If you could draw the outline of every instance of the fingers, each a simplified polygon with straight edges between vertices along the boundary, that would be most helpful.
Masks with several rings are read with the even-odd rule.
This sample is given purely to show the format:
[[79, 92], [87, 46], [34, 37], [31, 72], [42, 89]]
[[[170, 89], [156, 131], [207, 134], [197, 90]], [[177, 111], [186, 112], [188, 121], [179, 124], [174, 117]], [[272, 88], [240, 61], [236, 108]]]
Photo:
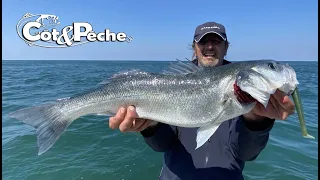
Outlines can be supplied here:
[[288, 113], [289, 114], [293, 114], [295, 110], [295, 108], [294, 104], [289, 97], [290, 96], [288, 96], [284, 93], [278, 90], [273, 94], [273, 95], [276, 100], [283, 109], [285, 109]]
[[139, 132], [143, 130], [149, 126], [150, 122], [149, 120], [141, 119], [137, 119], [139, 123], [134, 129], [135, 131]]
[[136, 118], [133, 123], [132, 128], [131, 126], [131, 131], [136, 131], [144, 124], [146, 120], [142, 119]]
[[257, 115], [267, 117], [274, 119], [278, 119], [283, 120], [287, 119], [288, 116], [294, 113], [294, 105], [293, 103], [288, 96], [286, 96], [283, 92], [279, 91], [277, 91], [277, 92], [270, 96], [270, 99], [268, 104], [266, 108], [261, 104], [258, 103], [255, 107], [252, 112]]
[[135, 110], [135, 107], [131, 106], [129, 106], [129, 109], [128, 107], [126, 115], [122, 123], [120, 124], [119, 129], [122, 132], [126, 132], [130, 130], [131, 130], [132, 125], [133, 127], [133, 123], [135, 119], [135, 118], [139, 117], [138, 116]]
[[123, 107], [121, 107], [115, 116], [109, 118], [109, 124], [110, 128], [115, 129], [120, 128], [118, 129], [122, 132], [139, 132], [143, 130], [149, 126], [150, 124], [151, 126], [151, 120], [144, 119], [140, 118], [138, 118], [138, 115], [134, 106], [129, 106], [127, 110]]
[[109, 120], [109, 126], [111, 129], [115, 129], [119, 127], [119, 126], [123, 121], [125, 117], [126, 113], [126, 109], [123, 107], [121, 107], [118, 111], [116, 115], [114, 117], [110, 117]]
[[276, 97], [270, 96], [270, 102], [272, 105], [273, 106], [270, 114], [272, 113], [273, 118], [278, 119], [285, 120], [289, 115], [288, 111], [285, 110], [275, 98]]
[[283, 108], [286, 109], [289, 113], [291, 115], [295, 113], [295, 105], [294, 104], [289, 97], [290, 96], [285, 96], [283, 102], [287, 104], [286, 107]]

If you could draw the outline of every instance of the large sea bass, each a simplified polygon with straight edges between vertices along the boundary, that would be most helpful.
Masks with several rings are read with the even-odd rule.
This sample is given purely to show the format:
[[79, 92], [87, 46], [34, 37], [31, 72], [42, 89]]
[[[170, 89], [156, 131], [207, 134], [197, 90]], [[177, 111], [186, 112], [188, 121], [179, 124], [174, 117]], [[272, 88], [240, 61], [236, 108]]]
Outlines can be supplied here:
[[[221, 123], [251, 111], [257, 102], [261, 103], [266, 107], [268, 103], [270, 95], [278, 89], [289, 95], [297, 91], [298, 82], [296, 78], [296, 73], [289, 65], [280, 63], [272, 60], [259, 60], [257, 61], [245, 61], [212, 68], [201, 68], [192, 64], [179, 61], [177, 64], [173, 64], [166, 73], [161, 74], [157, 74], [134, 70], [117, 74], [110, 78], [109, 82], [104, 83], [104, 85], [90, 92], [52, 103], [27, 108], [16, 111], [10, 114], [10, 117], [18, 119], [36, 128], [37, 138], [39, 150], [38, 155], [42, 154], [52, 147], [57, 140], [70, 124], [75, 120], [82, 116], [90, 114], [105, 114], [114, 115], [121, 106], [135, 105], [139, 117], [173, 125], [184, 127], [200, 127], [197, 136], [197, 148], [201, 147], [214, 133]], [[314, 138], [308, 135], [302, 118], [303, 135], [308, 138]], [[300, 96], [294, 96], [296, 99]]]

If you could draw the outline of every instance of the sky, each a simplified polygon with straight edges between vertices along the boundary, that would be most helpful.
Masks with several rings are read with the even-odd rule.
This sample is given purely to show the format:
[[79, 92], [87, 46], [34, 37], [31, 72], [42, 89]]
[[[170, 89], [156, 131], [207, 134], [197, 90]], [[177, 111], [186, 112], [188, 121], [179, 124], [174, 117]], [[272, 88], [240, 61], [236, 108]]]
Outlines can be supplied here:
[[[225, 26], [230, 45], [226, 59], [233, 61], [261, 59], [273, 59], [283, 61], [318, 61], [318, 0], [270, 0], [266, 1], [248, 0], [226, 0], [222, 1], [204, 0], [191, 1], [169, 0], [149, 1], [145, 0], [89, 1], [78, 0], [70, 1], [57, 0], [53, 1], [43, 0], [39, 1], [31, 0], [3, 0], [3, 19], [2, 40], [3, 60], [155, 60], [159, 61], [191, 58], [192, 54], [191, 46], [195, 28], [202, 23], [213, 21], [220, 23]], [[18, 35], [16, 31], [16, 25], [25, 13], [38, 14], [52, 14], [58, 16], [61, 23], [57, 28], [62, 28], [75, 22], [87, 22], [91, 24], [95, 32], [103, 32], [106, 28], [113, 32], [123, 32], [134, 38], [130, 43], [108, 42], [94, 42], [66, 48], [46, 48], [34, 46], [28, 46]]]

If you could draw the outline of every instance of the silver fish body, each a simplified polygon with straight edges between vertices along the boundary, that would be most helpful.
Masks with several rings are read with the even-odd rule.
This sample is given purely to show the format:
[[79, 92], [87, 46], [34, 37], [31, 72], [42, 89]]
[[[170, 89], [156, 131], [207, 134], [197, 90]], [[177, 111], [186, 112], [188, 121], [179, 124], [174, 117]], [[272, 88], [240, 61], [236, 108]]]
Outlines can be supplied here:
[[189, 64], [179, 65], [174, 67], [175, 73], [171, 70], [169, 74], [157, 74], [138, 71], [130, 71], [116, 75], [109, 82], [98, 88], [90, 92], [59, 101], [53, 104], [46, 104], [19, 110], [10, 114], [11, 117], [31, 125], [37, 129], [37, 135], [39, 150], [39, 155], [50, 149], [59, 137], [72, 122], [82, 116], [90, 114], [105, 114], [112, 115], [116, 113], [121, 106], [135, 105], [139, 117], [149, 119], [167, 124], [185, 127], [199, 127], [197, 138], [197, 148], [203, 145], [219, 126], [223, 122], [249, 112], [252, 110], [257, 102], [239, 102], [233, 88], [235, 84], [243, 91], [249, 94], [257, 101], [266, 106], [269, 100], [270, 95], [279, 89], [288, 94], [292, 93], [298, 84], [294, 70], [289, 66], [270, 60], [260, 60], [258, 61], [247, 61], [234, 63], [218, 67], [210, 68], [200, 68]]
[[[212, 71], [203, 71], [190, 74], [167, 75], [159, 74], [150, 74], [121, 79], [112, 81], [102, 87], [87, 94], [71, 98], [66, 101], [59, 104], [59, 108], [63, 113], [76, 115], [78, 117], [88, 114], [114, 114], [122, 106], [134, 105], [140, 117], [154, 120], [163, 123], [185, 127], [200, 127], [213, 122], [220, 113], [225, 112], [220, 119], [228, 119], [247, 112], [251, 110], [254, 104], [242, 104], [237, 101], [233, 91], [233, 85], [235, 82], [235, 74], [231, 74], [225, 71], [220, 73], [218, 68], [216, 70], [217, 76], [212, 75]], [[226, 107], [225, 103], [231, 103]]]

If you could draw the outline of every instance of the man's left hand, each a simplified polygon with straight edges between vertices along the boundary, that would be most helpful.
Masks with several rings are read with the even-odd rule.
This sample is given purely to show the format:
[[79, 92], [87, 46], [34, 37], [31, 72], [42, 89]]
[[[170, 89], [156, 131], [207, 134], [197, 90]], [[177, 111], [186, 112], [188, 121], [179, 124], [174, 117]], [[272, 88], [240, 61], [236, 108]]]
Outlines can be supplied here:
[[252, 111], [248, 113], [243, 115], [246, 120], [258, 120], [263, 119], [266, 117], [273, 119], [285, 120], [290, 115], [294, 114], [295, 110], [295, 108], [294, 104], [289, 97], [284, 93], [278, 90], [271, 96], [268, 104], [266, 108], [260, 103], [259, 104], [258, 102]]

